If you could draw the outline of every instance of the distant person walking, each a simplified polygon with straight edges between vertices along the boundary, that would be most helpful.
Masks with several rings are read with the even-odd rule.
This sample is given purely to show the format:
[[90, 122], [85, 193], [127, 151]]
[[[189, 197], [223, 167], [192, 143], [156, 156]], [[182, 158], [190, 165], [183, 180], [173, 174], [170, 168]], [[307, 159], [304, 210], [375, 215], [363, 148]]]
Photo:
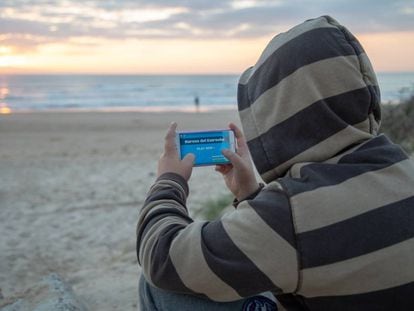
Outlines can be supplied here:
[[200, 106], [200, 101], [198, 96], [195, 96], [194, 100], [194, 104], [195, 106], [196, 112], [199, 112]]

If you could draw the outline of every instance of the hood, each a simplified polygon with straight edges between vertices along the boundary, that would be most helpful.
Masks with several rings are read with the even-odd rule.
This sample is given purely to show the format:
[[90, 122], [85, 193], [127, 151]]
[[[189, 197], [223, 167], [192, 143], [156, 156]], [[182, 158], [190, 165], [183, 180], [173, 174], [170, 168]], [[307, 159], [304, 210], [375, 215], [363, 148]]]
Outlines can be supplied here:
[[355, 37], [335, 20], [327, 15], [305, 22], [273, 38], [263, 52], [256, 64], [245, 71], [240, 78], [238, 88], [238, 107], [242, 125], [254, 163], [264, 181], [269, 182], [284, 175], [294, 164], [306, 162], [322, 162], [350, 147], [377, 134], [380, 122], [380, 95], [377, 80], [369, 60], [362, 47]]

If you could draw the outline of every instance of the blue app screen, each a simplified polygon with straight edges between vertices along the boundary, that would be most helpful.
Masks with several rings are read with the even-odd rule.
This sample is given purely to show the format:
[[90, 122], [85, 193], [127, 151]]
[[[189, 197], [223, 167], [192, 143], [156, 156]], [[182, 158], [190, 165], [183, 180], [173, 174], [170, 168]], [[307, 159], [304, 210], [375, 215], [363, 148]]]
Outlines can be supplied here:
[[230, 136], [229, 131], [213, 131], [209, 132], [180, 133], [179, 132], [180, 147], [181, 159], [187, 154], [192, 152], [195, 156], [195, 165], [223, 164], [231, 162], [222, 155], [221, 150], [226, 149], [230, 149]]

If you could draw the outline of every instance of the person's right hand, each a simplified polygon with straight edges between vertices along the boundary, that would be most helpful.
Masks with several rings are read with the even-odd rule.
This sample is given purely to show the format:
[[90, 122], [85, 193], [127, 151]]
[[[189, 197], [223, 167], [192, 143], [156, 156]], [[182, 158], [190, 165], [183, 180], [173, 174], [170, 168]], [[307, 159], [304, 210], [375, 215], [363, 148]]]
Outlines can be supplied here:
[[226, 149], [222, 151], [223, 155], [230, 160], [231, 164], [217, 165], [216, 166], [215, 170], [221, 173], [229, 190], [234, 194], [237, 200], [241, 200], [247, 197], [258, 189], [259, 185], [256, 179], [254, 172], [250, 155], [246, 141], [240, 129], [234, 124], [230, 122], [229, 127], [234, 132], [237, 143], [237, 148], [236, 153]]

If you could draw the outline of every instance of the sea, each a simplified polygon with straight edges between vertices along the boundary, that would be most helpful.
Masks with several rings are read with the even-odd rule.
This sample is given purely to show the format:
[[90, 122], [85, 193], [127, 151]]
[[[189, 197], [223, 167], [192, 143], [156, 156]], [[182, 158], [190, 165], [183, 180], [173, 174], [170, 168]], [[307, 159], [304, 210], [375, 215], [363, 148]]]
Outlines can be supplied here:
[[[0, 112], [5, 113], [36, 111], [187, 111], [195, 111], [195, 102], [198, 97], [199, 109], [203, 111], [226, 109], [237, 110], [237, 75], [76, 75], [0, 75]], [[382, 102], [389, 103], [397, 103], [414, 92], [414, 72], [409, 73], [379, 73], [378, 78], [381, 91]]]

